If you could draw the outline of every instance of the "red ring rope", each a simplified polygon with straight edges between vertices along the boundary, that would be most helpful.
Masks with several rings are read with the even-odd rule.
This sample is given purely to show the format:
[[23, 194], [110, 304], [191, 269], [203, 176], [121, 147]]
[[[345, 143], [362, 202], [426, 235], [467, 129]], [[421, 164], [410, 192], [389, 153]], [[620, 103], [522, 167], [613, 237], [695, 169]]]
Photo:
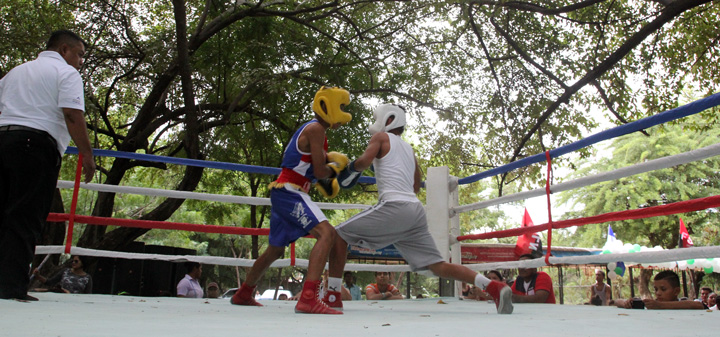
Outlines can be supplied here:
[[[617, 221], [646, 218], [660, 216], [697, 211], [716, 207], [720, 207], [720, 195], [689, 200], [663, 205], [637, 209], [600, 214], [595, 216], [552, 222], [552, 228], [556, 229], [591, 224], [596, 224], [613, 221]], [[549, 228], [549, 223], [538, 225], [486, 233], [465, 235], [457, 237], [457, 241], [476, 240], [517, 236], [525, 234], [538, 232]]]
[[[209, 233], [248, 235], [269, 235], [270, 230], [267, 228], [251, 228], [210, 225], [193, 224], [161, 221], [111, 218], [91, 216], [75, 215], [74, 219], [76, 222], [94, 225], [129, 227], [139, 228], [181, 230]], [[68, 221], [72, 214], [60, 213], [50, 213], [47, 220], [53, 222]]]
[[551, 224], [548, 226], [547, 241], [547, 252], [545, 256], [545, 263], [550, 266], [549, 259], [551, 254], [552, 236], [552, 223], [551, 204], [550, 193], [551, 195], [550, 185], [552, 170], [552, 162], [549, 149], [545, 153], [547, 164], [546, 190], [547, 203], [548, 217], [548, 224]]

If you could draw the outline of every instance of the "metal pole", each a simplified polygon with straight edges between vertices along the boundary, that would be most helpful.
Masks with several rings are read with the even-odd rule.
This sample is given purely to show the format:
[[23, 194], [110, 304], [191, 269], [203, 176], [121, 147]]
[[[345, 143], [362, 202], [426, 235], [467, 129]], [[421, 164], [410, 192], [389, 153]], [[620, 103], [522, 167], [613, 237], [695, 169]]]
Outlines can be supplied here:
[[[606, 268], [605, 274], [606, 278], [606, 282], [611, 289], [611, 295], [612, 293], [612, 280], [609, 276], [609, 270], [606, 266], [605, 270]], [[609, 298], [608, 301], [610, 300]]]
[[411, 283], [410, 272], [408, 272], [406, 276], [406, 286], [407, 290], [406, 291], [406, 299], [411, 299], [411, 292], [410, 287], [411, 289]]
[[559, 289], [559, 295], [560, 304], [564, 304], [564, 288], [563, 271], [562, 266], [558, 266]]

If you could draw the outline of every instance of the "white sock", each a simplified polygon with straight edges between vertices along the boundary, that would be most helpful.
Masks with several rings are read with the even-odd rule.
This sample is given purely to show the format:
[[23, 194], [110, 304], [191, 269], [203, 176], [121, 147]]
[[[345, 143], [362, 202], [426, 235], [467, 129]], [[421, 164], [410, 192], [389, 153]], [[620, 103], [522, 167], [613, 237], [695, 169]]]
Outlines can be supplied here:
[[328, 280], [328, 290], [338, 292], [342, 291], [341, 290], [342, 282], [342, 278], [333, 277], [329, 277]]
[[474, 283], [474, 285], [481, 288], [481, 289], [485, 289], [487, 285], [492, 281], [480, 273], [478, 273], [475, 278]]

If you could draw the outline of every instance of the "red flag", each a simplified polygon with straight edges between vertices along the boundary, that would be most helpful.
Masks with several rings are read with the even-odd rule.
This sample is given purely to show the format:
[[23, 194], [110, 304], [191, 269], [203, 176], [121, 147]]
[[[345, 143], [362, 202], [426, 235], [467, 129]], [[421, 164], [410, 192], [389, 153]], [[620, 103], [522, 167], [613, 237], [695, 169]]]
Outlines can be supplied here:
[[[539, 233], [534, 233], [530, 234], [526, 234], [519, 236], [514, 251], [516, 258], [526, 254], [533, 254], [537, 256], [542, 256], [542, 245]], [[522, 222], [522, 227], [529, 227], [534, 225], [532, 220], [526, 208], [525, 210]]]
[[693, 242], [689, 235], [689, 234], [683, 221], [682, 218], [678, 218], [680, 219], [680, 238], [679, 247], [682, 248], [688, 248], [693, 246]]

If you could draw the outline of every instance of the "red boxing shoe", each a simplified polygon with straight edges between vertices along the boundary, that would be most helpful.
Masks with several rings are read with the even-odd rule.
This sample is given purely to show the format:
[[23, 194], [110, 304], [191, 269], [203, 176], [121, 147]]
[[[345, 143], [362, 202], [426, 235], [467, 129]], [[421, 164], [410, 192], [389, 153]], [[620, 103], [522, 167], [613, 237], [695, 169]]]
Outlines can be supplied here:
[[315, 281], [305, 281], [301, 295], [295, 308], [295, 313], [322, 314], [342, 314], [342, 312], [337, 310], [332, 309], [324, 302], [318, 298], [320, 282], [319, 280]]
[[338, 310], [342, 311], [343, 309], [343, 305], [341, 297], [341, 293], [336, 291], [333, 291], [327, 290], [324, 297], [322, 300], [327, 306], [336, 310]]
[[256, 286], [249, 287], [244, 282], [239, 290], [238, 289], [231, 299], [230, 302], [235, 305], [256, 306], [264, 306], [259, 303], [254, 299], [253, 294], [255, 290]]
[[493, 298], [496, 305], [497, 311], [500, 314], [510, 314], [513, 312], [512, 295], [512, 290], [507, 284], [500, 282], [495, 281], [491, 281], [485, 289]]

